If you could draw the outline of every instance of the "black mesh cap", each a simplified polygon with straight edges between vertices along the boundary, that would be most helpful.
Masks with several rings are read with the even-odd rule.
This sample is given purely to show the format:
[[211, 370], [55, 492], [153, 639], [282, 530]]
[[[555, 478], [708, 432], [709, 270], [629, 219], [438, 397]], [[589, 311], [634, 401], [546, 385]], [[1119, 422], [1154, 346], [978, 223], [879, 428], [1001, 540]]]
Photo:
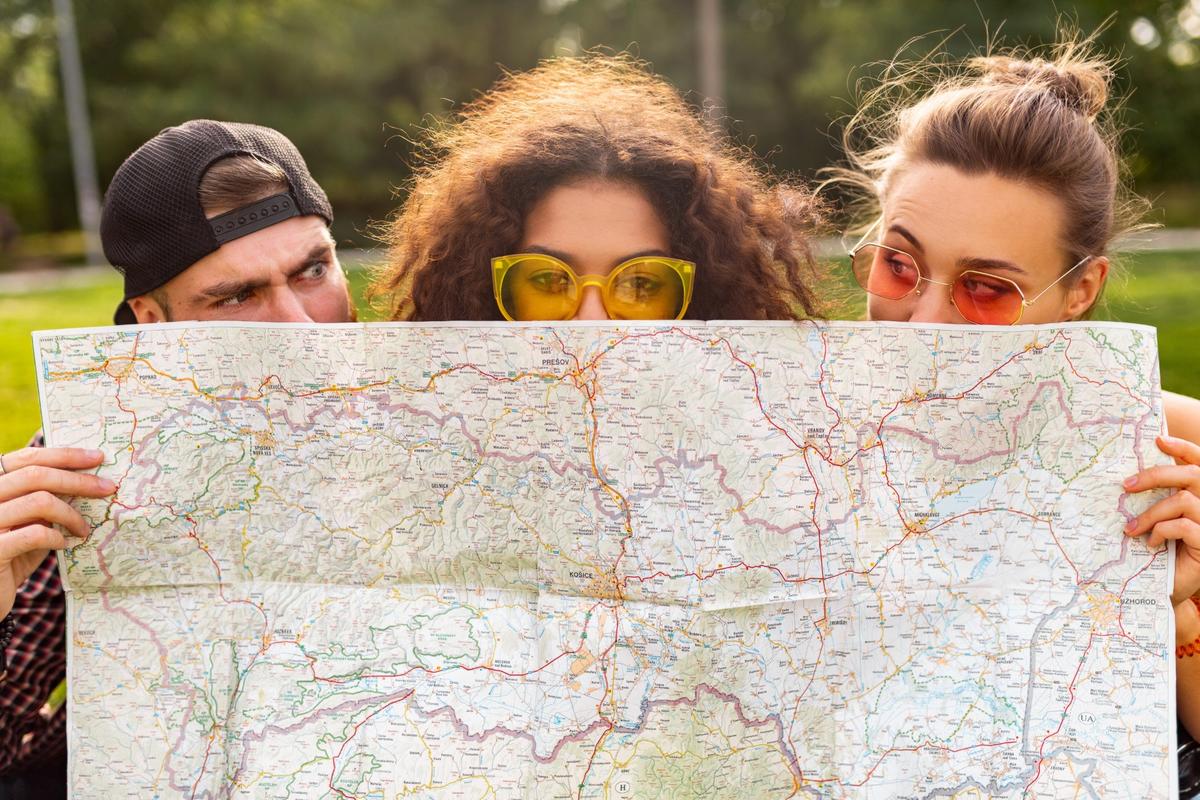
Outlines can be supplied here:
[[[114, 267], [124, 274], [124, 298], [128, 300], [158, 288], [205, 256], [217, 250], [221, 243], [298, 214], [320, 216], [330, 225], [334, 215], [325, 193], [311, 176], [302, 157], [292, 142], [276, 130], [256, 125], [205, 120], [194, 120], [165, 129], [137, 150], [118, 169], [106, 192], [101, 221], [101, 238], [105, 256]], [[217, 160], [234, 155], [249, 155], [280, 167], [290, 182], [290, 194], [266, 200], [290, 211], [271, 221], [261, 220], [219, 237], [199, 202], [198, 191], [202, 176]], [[122, 301], [113, 319], [118, 325], [136, 322], [128, 304]], [[229, 219], [226, 224], [236, 227], [237, 219]]]

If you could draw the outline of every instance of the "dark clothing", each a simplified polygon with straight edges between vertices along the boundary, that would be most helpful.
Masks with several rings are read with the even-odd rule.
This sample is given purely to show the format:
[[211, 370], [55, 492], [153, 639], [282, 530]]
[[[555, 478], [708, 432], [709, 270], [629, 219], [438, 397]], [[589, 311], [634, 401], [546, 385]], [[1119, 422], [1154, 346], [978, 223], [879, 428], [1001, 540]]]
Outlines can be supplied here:
[[65, 711], [61, 709], [47, 722], [37, 713], [52, 691], [66, 676], [66, 618], [65, 598], [58, 572], [56, 554], [51, 552], [19, 590], [11, 613], [16, 622], [13, 638], [6, 651], [8, 666], [7, 676], [0, 686], [0, 776], [11, 776], [25, 769], [63, 758], [66, 751]]
[[1189, 800], [1200, 797], [1200, 748], [1180, 723], [1177, 727], [1179, 746], [1178, 750], [1179, 772], [1179, 795], [1182, 800]]
[[[66, 677], [66, 604], [55, 553], [51, 552], [18, 590], [11, 614], [15, 622], [14, 636], [6, 649], [8, 672], [0, 686], [0, 788], [0, 800], [27, 795], [13, 794], [23, 782], [31, 786], [45, 786], [40, 782], [55, 777], [65, 792], [66, 712], [62, 708], [47, 722], [38, 713], [52, 691]], [[32, 797], [59, 797], [40, 789]], [[38, 435], [30, 445], [43, 446], [42, 436]]]
[[67, 764], [65, 749], [58, 758], [40, 766], [23, 771], [20, 775], [9, 777], [0, 777], [0, 800], [67, 800], [67, 782], [66, 778]]

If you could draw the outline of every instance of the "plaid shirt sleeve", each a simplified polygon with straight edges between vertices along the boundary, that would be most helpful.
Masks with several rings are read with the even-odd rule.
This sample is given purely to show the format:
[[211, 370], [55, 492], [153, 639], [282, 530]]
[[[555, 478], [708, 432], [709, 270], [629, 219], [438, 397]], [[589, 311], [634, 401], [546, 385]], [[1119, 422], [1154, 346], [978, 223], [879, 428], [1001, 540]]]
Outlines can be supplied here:
[[[66, 617], [65, 598], [57, 567], [56, 553], [51, 552], [18, 591], [11, 614], [15, 622], [13, 637], [6, 650], [8, 671], [0, 687], [0, 776], [11, 775], [61, 756], [66, 748], [65, 710], [61, 710], [47, 722], [38, 713], [51, 691], [66, 676]], [[44, 446], [40, 433], [31, 445]]]

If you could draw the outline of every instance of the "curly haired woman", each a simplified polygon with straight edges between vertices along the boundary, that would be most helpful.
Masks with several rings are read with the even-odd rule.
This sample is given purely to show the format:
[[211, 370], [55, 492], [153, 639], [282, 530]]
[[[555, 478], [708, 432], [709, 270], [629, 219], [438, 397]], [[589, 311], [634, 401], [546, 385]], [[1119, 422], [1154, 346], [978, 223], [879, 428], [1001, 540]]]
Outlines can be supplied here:
[[577, 319], [799, 319], [817, 313], [808, 235], [817, 218], [813, 196], [796, 186], [769, 182], [746, 155], [705, 124], [669, 84], [629, 57], [593, 57], [551, 60], [530, 71], [508, 75], [461, 111], [453, 123], [430, 130], [408, 196], [389, 228], [390, 260], [376, 275], [370, 296], [383, 303], [393, 319], [426, 320]]

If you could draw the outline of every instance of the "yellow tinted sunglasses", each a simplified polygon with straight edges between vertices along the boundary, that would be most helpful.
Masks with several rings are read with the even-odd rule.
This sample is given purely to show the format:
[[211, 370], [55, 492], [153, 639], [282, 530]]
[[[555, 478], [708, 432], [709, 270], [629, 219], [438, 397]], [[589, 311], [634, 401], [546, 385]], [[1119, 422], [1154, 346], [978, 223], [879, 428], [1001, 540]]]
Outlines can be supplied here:
[[550, 255], [529, 253], [500, 256], [492, 259], [493, 284], [496, 301], [503, 316], [510, 321], [543, 321], [572, 319], [582, 303], [584, 288], [590, 285], [598, 288], [609, 318], [621, 320], [672, 320], [682, 318], [691, 299], [696, 264], [684, 260], [654, 256], [637, 257], [618, 264], [608, 275], [579, 275], [565, 262]]

